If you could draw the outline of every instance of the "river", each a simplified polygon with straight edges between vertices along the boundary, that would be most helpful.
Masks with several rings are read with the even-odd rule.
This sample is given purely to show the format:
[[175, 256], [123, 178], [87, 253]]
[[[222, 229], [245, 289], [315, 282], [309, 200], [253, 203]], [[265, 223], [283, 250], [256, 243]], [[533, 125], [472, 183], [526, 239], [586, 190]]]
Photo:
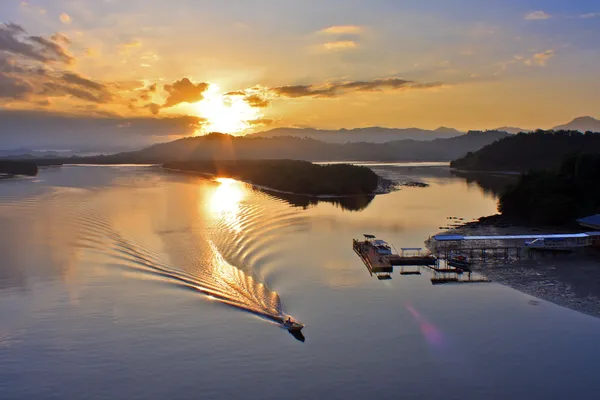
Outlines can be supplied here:
[[[400, 247], [423, 247], [424, 240], [457, 217], [466, 221], [496, 212], [496, 199], [490, 187], [452, 174], [446, 166], [435, 164], [370, 165], [377, 173], [400, 182], [407, 179], [428, 183], [429, 187], [405, 187], [390, 194], [350, 201], [319, 202], [262, 192], [230, 178], [213, 180], [163, 170], [153, 166], [67, 166], [40, 170], [38, 177], [0, 180], [0, 399], [122, 399], [299, 398], [464, 399], [591, 398], [600, 387], [596, 374], [600, 350], [595, 341], [600, 334], [600, 320], [535, 298], [496, 283], [431, 285], [432, 274], [424, 269], [420, 275], [392, 274], [392, 280], [376, 280], [352, 250], [352, 239], [368, 232]], [[306, 325], [302, 343], [275, 322], [288, 313]]]

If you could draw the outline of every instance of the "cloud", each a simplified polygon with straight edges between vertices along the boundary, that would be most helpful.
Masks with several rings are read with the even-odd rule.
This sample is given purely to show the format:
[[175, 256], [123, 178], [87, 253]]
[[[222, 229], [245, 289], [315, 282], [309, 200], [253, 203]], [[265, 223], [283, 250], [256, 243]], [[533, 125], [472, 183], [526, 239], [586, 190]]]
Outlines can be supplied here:
[[243, 91], [232, 91], [224, 94], [224, 96], [244, 96], [247, 94]]
[[206, 124], [206, 119], [192, 116], [177, 116], [160, 118], [154, 117], [123, 117], [100, 110], [92, 105], [82, 105], [82, 111], [86, 115], [76, 115], [45, 111], [23, 110], [0, 110], [0, 118], [3, 122], [0, 126], [0, 142], [16, 147], [27, 146], [79, 149], [82, 147], [104, 149], [115, 145], [136, 148], [150, 144], [157, 140], [162, 141], [171, 136], [188, 136], [193, 134]]
[[204, 98], [203, 93], [209, 88], [209, 83], [203, 82], [195, 84], [189, 78], [184, 78], [169, 85], [164, 85], [164, 89], [168, 92], [168, 97], [162, 107], [166, 108], [175, 106], [181, 103], [194, 103], [200, 101]]
[[362, 33], [365, 29], [363, 27], [354, 25], [338, 25], [336, 26], [332, 26], [321, 30], [318, 32], [324, 34], [337, 35], [354, 35]]
[[264, 118], [258, 118], [260, 119], [255, 119], [246, 121], [250, 126], [267, 125], [271, 125], [275, 123], [275, 121], [274, 119]]
[[70, 16], [67, 14], [65, 13], [61, 13], [59, 17], [60, 21], [64, 24], [70, 24], [72, 20]]
[[341, 41], [337, 41], [324, 43], [323, 46], [326, 50], [334, 51], [338, 51], [352, 49], [358, 47], [357, 43], [355, 41], [349, 40], [345, 40]]
[[544, 11], [533, 11], [525, 15], [525, 20], [546, 20], [552, 18], [552, 16]]
[[267, 107], [270, 103], [270, 101], [256, 94], [252, 94], [245, 97], [244, 99], [250, 106], [258, 108], [262, 108]]
[[15, 55], [31, 60], [44, 63], [57, 62], [67, 64], [72, 62], [73, 58], [61, 44], [64, 41], [62, 36], [54, 36], [49, 39], [39, 36], [27, 36], [25, 30], [17, 24], [10, 23], [8, 24], [0, 24], [0, 50]]
[[587, 14], [582, 14], [577, 17], [583, 19], [588, 19], [593, 18], [600, 17], [600, 13], [585, 13]]
[[152, 84], [147, 87], [140, 90], [138, 91], [142, 94], [139, 95], [139, 99], [143, 101], [149, 101], [154, 93], [156, 93], [157, 89], [157, 84]]
[[549, 59], [553, 57], [555, 54], [554, 50], [547, 50], [547, 51], [535, 54], [530, 58], [524, 61], [525, 65], [530, 66], [545, 66]]
[[[32, 54], [28, 51], [12, 51], [0, 53], [0, 98], [7, 99], [28, 101], [37, 104], [52, 97], [69, 97], [93, 103], [106, 103], [115, 98], [107, 84], [91, 80], [73, 72], [61, 70], [60, 68], [53, 68], [47, 64], [45, 59]], [[48, 39], [41, 37], [33, 37], [33, 42], [42, 44], [52, 50], [56, 44]], [[13, 42], [4, 42], [4, 48], [16, 49]], [[14, 28], [12, 32], [21, 32]]]
[[303, 85], [281, 86], [268, 89], [277, 96], [295, 98], [303, 97], [332, 98], [351, 92], [368, 92], [386, 90], [393, 90], [424, 89], [444, 86], [440, 83], [421, 83], [394, 77], [389, 78], [384, 78], [367, 81], [353, 81], [337, 83]]

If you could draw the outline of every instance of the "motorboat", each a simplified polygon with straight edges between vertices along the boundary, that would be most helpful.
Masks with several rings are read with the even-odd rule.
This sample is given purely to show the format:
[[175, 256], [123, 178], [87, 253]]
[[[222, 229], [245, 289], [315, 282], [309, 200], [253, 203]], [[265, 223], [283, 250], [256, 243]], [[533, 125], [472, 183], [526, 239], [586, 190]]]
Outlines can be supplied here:
[[305, 325], [297, 321], [290, 317], [289, 317], [283, 321], [282, 326], [286, 329], [290, 331], [299, 331], [303, 329]]
[[466, 256], [458, 254], [459, 255], [454, 255], [450, 258], [447, 260], [447, 264], [452, 267], [459, 269], [465, 270], [469, 270], [470, 268], [470, 263], [467, 258]]

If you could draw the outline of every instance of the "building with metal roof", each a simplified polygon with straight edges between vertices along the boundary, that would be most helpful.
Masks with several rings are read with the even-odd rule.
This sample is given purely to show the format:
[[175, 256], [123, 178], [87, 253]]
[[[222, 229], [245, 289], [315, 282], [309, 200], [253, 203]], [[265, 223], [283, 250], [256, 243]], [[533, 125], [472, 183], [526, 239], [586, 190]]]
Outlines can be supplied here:
[[586, 217], [576, 220], [582, 226], [597, 230], [600, 230], [600, 214], [590, 216]]

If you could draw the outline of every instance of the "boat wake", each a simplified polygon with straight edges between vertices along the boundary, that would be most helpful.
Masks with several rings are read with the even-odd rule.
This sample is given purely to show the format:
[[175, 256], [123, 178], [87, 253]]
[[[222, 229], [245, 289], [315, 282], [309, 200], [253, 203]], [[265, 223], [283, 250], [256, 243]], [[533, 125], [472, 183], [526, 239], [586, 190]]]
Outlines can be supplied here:
[[[285, 329], [284, 321], [289, 317], [283, 310], [280, 296], [257, 276], [260, 268], [276, 262], [277, 256], [272, 241], [288, 229], [302, 229], [303, 221], [285, 204], [256, 205], [254, 201], [238, 202], [225, 208], [221, 202], [216, 210], [210, 208], [210, 198], [199, 197], [196, 202], [209, 207], [194, 207], [196, 215], [184, 204], [173, 219], [181, 221], [182, 226], [174, 226], [175, 222], [167, 221], [168, 229], [150, 231], [144, 227], [123, 223], [124, 218], [115, 218], [113, 214], [132, 212], [127, 207], [109, 196], [103, 200], [98, 190], [80, 190], [69, 188], [54, 188], [51, 192], [25, 199], [0, 199], [0, 213], [9, 214], [18, 210], [24, 212], [30, 220], [45, 227], [45, 233], [51, 240], [52, 246], [76, 247], [101, 259], [107, 265], [115, 265], [147, 273], [202, 294], [207, 298], [259, 316]], [[145, 219], [156, 220], [153, 206], [149, 204], [148, 209], [138, 210]], [[299, 331], [293, 333], [295, 338], [304, 341]], [[157, 238], [162, 242], [162, 249], [154, 243]], [[170, 195], [168, 187], [165, 196]], [[120, 208], [116, 213], [114, 207]]]

